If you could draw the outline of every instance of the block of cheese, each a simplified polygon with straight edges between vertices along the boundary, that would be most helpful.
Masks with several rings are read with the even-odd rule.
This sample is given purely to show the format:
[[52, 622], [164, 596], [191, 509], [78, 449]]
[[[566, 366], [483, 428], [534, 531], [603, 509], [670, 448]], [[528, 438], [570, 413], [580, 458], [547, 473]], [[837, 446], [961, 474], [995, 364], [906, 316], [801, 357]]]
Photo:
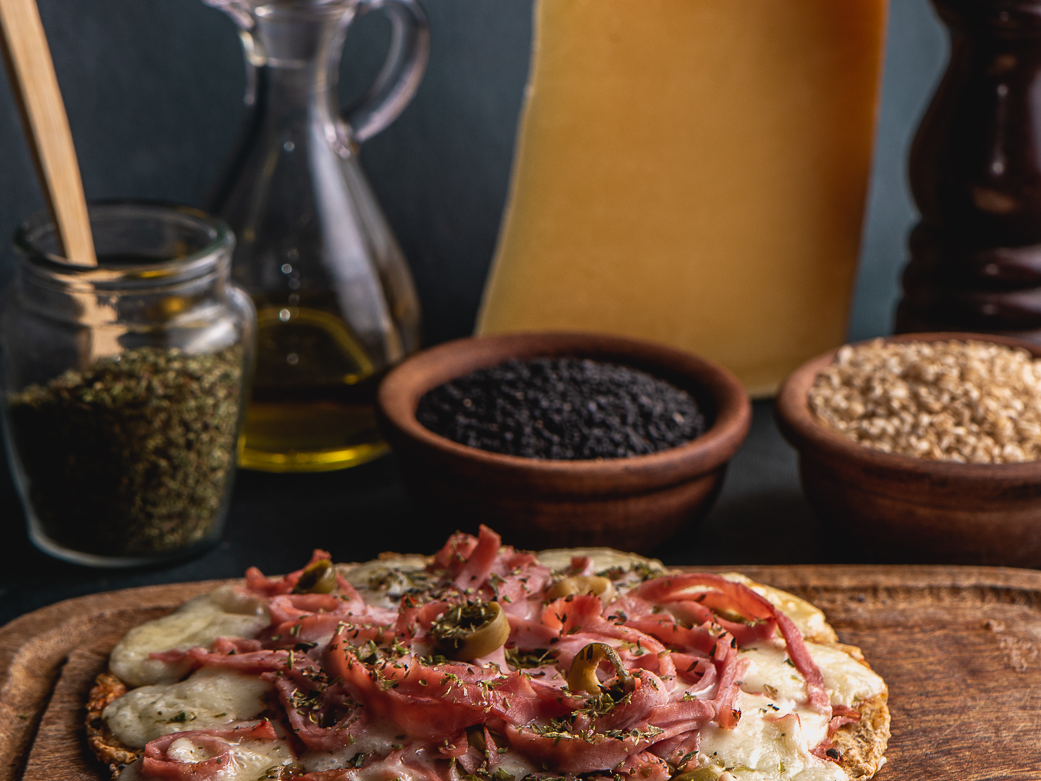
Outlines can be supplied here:
[[598, 331], [646, 338], [692, 350], [729, 366], [755, 395], [769, 394], [792, 367], [844, 340], [862, 224], [883, 58], [886, 0], [537, 0], [531, 77], [515, 157], [509, 204], [478, 319], [478, 333], [557, 329]]

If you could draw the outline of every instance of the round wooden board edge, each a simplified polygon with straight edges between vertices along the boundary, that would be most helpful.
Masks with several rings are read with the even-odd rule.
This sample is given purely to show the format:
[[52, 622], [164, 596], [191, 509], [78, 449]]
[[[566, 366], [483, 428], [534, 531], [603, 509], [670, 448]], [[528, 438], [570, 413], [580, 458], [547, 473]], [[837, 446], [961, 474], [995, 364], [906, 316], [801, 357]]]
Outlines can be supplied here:
[[[47, 706], [47, 694], [69, 653], [73, 651], [83, 633], [82, 624], [89, 621], [101, 626], [105, 618], [129, 612], [173, 610], [186, 600], [205, 593], [222, 584], [241, 580], [237, 578], [147, 586], [92, 594], [61, 601], [21, 616], [0, 628], [0, 781], [18, 778], [17, 771], [32, 745], [40, 717]], [[1041, 599], [1041, 571], [995, 567], [926, 565], [832, 565], [763, 565], [679, 567], [673, 569], [690, 571], [741, 572], [758, 581], [798, 593], [801, 589], [940, 588], [1001, 588], [1033, 593]], [[9, 705], [13, 676], [28, 666], [20, 657], [26, 649], [49, 646], [48, 662], [33, 666], [31, 671], [40, 699], [35, 714], [19, 713], [30, 708], [25, 699], [17, 706]], [[73, 624], [81, 626], [79, 632], [69, 630]]]

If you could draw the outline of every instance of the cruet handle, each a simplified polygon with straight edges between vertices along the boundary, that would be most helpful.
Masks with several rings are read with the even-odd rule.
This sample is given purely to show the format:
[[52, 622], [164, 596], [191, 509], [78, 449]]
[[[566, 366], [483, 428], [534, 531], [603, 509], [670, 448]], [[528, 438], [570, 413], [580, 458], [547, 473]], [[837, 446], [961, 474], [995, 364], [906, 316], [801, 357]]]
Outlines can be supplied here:
[[396, 119], [412, 98], [422, 79], [430, 54], [430, 32], [426, 13], [416, 0], [359, 0], [356, 10], [356, 18], [374, 10], [385, 11], [392, 24], [392, 36], [387, 58], [376, 80], [366, 93], [344, 111], [344, 120], [350, 128], [350, 137], [356, 142], [361, 143], [379, 133]]

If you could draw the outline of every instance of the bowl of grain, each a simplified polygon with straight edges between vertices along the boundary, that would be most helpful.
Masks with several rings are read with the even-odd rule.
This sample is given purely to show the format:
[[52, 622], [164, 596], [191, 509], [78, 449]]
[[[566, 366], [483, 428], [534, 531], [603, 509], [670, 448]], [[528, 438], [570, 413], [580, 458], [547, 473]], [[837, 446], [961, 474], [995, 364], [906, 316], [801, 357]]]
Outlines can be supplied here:
[[776, 414], [781, 432], [798, 451], [803, 492], [834, 538], [838, 558], [847, 545], [880, 561], [962, 563], [1041, 566], [1041, 361], [1041, 346], [1008, 337], [959, 333], [907, 334], [848, 345], [807, 362], [786, 380], [777, 399]]
[[694, 523], [710, 508], [720, 490], [727, 463], [747, 436], [751, 415], [749, 399], [735, 376], [712, 362], [678, 350], [647, 342], [594, 334], [522, 333], [459, 340], [426, 350], [391, 371], [378, 389], [377, 408], [382, 431], [394, 450], [410, 497], [430, 523], [451, 529], [476, 529], [479, 523], [493, 523], [511, 544], [533, 548], [604, 545], [645, 553]]

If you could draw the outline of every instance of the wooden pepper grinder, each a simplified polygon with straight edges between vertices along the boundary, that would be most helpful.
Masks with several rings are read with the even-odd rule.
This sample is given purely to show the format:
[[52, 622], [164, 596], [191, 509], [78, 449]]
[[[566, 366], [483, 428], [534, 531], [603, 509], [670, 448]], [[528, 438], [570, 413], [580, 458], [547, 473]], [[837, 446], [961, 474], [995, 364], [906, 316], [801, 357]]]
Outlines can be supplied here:
[[1015, 334], [1041, 343], [1041, 0], [932, 0], [951, 37], [951, 61], [919, 128], [910, 153], [910, 177], [913, 195], [922, 217], [909, 238], [911, 259], [903, 275], [903, 296], [896, 315], [897, 332], [957, 330]]

